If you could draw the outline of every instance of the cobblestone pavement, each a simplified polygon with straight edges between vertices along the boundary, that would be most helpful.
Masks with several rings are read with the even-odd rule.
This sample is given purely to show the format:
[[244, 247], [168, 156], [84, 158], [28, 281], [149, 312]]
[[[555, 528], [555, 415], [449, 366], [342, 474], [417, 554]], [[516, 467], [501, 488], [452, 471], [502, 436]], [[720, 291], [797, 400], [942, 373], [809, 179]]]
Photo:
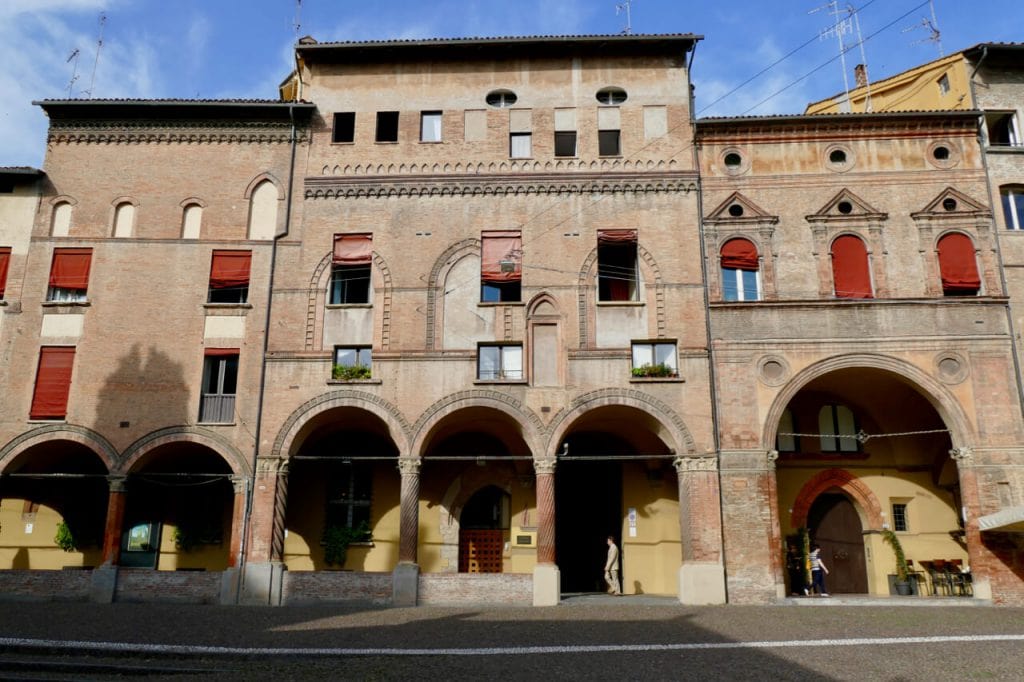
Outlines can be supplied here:
[[554, 676], [566, 679], [844, 679], [901, 680], [1022, 679], [1024, 675], [1024, 609], [962, 607], [930, 608], [839, 606], [833, 608], [753, 607], [687, 607], [669, 602], [631, 604], [624, 600], [595, 599], [548, 608], [508, 607], [394, 609], [350, 606], [267, 608], [155, 604], [0, 603], [0, 677], [7, 679], [110, 679], [144, 675], [159, 679], [537, 679]]

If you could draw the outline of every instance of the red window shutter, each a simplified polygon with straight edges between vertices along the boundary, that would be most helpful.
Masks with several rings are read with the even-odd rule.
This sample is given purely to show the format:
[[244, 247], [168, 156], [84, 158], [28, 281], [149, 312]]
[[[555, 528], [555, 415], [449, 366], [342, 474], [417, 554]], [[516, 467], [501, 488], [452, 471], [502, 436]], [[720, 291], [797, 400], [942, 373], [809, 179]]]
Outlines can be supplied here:
[[615, 229], [611, 230], [598, 230], [598, 244], [636, 243], [638, 239], [638, 231], [634, 229]]
[[841, 298], [873, 298], [867, 251], [863, 241], [858, 237], [850, 235], [842, 235], [832, 243], [832, 262], [835, 296]]
[[207, 357], [214, 357], [237, 356], [240, 354], [240, 349], [236, 348], [206, 348], [203, 354]]
[[372, 261], [372, 233], [359, 233], [357, 234], [335, 234], [334, 239], [333, 264], [338, 265], [369, 265]]
[[11, 253], [11, 247], [0, 247], [0, 300], [4, 297]]
[[724, 244], [721, 250], [721, 267], [752, 271], [757, 271], [759, 267], [758, 251], [755, 245], [747, 239], [737, 238], [730, 240]]
[[79, 290], [86, 290], [88, 286], [88, 281], [91, 262], [92, 248], [59, 248], [54, 250], [49, 283], [49, 287]]
[[251, 251], [236, 251], [213, 250], [209, 287], [215, 289], [232, 287], [247, 286], [250, 280], [251, 258]]
[[[485, 282], [508, 282], [521, 281], [522, 277], [521, 264], [521, 233], [517, 231], [487, 231], [482, 234], [481, 280]], [[502, 261], [512, 262], [512, 271], [502, 271]]]
[[938, 255], [943, 291], [953, 294], [977, 294], [981, 284], [976, 262], [974, 245], [969, 237], [960, 233], [951, 233], [941, 238], [938, 243]]
[[31, 419], [45, 419], [64, 418], [66, 415], [75, 351], [74, 347], [43, 347], [41, 349], [30, 415]]

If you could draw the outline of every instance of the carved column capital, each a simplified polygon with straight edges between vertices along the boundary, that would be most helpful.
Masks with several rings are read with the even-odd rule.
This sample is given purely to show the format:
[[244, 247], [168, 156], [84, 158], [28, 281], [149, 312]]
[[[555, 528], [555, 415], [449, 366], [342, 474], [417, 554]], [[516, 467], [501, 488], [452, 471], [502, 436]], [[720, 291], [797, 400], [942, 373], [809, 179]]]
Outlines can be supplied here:
[[952, 459], [956, 462], [958, 466], [971, 466], [973, 463], [973, 448], [965, 446], [954, 448], [949, 451]]
[[774, 468], [779, 458], [779, 452], [773, 449], [766, 452], [766, 464], [769, 469]]
[[288, 460], [278, 457], [257, 457], [256, 464], [256, 470], [257, 474], [271, 474], [286, 475], [288, 471]]
[[114, 493], [122, 493], [126, 492], [127, 476], [121, 475], [109, 475], [107, 478], [109, 488], [109, 492]]
[[231, 476], [230, 480], [235, 494], [243, 494], [246, 490], [246, 485], [247, 479], [243, 476]]
[[414, 457], [399, 457], [397, 463], [399, 471], [402, 476], [419, 476], [422, 461], [420, 458]]
[[557, 462], [556, 458], [542, 458], [540, 459], [534, 459], [533, 462], [536, 474], [554, 474]]
[[690, 456], [678, 456], [672, 460], [673, 465], [679, 474], [698, 471], [705, 472], [712, 472], [718, 469], [717, 457], [713, 456], [700, 456], [696, 457]]

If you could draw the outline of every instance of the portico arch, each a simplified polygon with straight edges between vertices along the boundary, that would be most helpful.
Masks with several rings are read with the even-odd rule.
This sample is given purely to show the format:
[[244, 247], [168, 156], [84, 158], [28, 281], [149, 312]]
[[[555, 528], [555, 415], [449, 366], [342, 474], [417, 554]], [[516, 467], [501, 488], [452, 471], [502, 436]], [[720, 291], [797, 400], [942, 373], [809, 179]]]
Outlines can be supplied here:
[[868, 528], [877, 530], [882, 528], [882, 508], [875, 494], [865, 485], [853, 475], [843, 469], [828, 469], [819, 473], [806, 483], [797, 495], [791, 514], [791, 526], [795, 528], [806, 527], [810, 508], [819, 495], [833, 489], [838, 489], [853, 499], [865, 516], [864, 522]]
[[119, 472], [127, 473], [133, 470], [155, 450], [176, 443], [191, 443], [202, 446], [220, 455], [235, 476], [251, 476], [251, 464], [231, 443], [219, 435], [196, 427], [181, 426], [167, 428], [152, 432], [131, 444], [124, 452]]
[[5, 472], [11, 464], [23, 453], [41, 444], [49, 442], [68, 441], [84, 446], [99, 458], [109, 472], [119, 469], [120, 458], [115, 447], [100, 434], [87, 428], [70, 424], [53, 424], [39, 427], [26, 432], [8, 442], [0, 451], [0, 472]]

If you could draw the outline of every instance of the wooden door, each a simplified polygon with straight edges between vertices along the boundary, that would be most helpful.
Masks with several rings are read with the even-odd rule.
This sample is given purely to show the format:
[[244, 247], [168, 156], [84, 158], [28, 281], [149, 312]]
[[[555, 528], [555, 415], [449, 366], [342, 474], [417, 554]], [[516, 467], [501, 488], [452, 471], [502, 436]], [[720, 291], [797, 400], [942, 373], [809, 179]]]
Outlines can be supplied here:
[[830, 593], [868, 593], [867, 576], [864, 545], [861, 522], [853, 503], [843, 495], [828, 494], [820, 496], [813, 504], [809, 519], [814, 540], [822, 547], [821, 556], [829, 572], [826, 578], [826, 585]]
[[462, 530], [460, 534], [459, 563], [459, 572], [478, 573], [501, 573], [503, 566], [503, 540], [504, 532], [500, 529], [495, 530]]

